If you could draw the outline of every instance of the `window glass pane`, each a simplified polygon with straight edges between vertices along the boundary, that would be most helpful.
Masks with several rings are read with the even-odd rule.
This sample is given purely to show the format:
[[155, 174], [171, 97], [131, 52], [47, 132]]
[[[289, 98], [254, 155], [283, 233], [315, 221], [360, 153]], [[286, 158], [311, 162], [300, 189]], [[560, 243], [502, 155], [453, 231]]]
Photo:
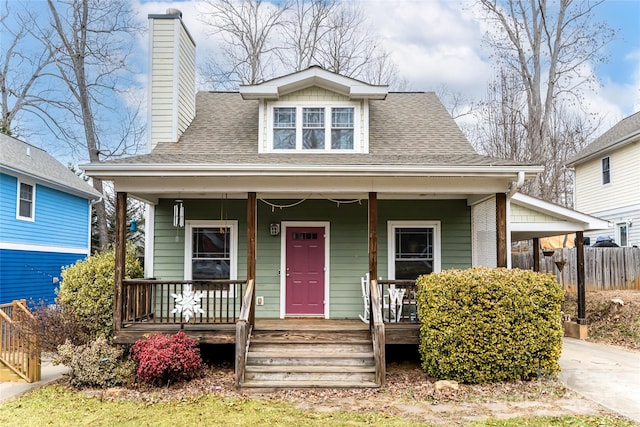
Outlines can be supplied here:
[[407, 279], [412, 280], [416, 279], [419, 275], [433, 273], [433, 263], [434, 259], [433, 246], [434, 231], [433, 228], [395, 228], [395, 278], [399, 280]]
[[274, 134], [273, 149], [296, 149], [296, 133], [295, 129], [274, 129]]
[[274, 128], [295, 128], [296, 124], [296, 108], [294, 107], [292, 108], [289, 107], [285, 108], [274, 108]]
[[325, 114], [324, 108], [303, 108], [303, 128], [324, 128], [325, 126], [324, 114]]
[[325, 135], [324, 129], [303, 129], [303, 149], [324, 149]]
[[332, 129], [331, 134], [332, 139], [331, 144], [331, 149], [353, 149], [353, 130], [345, 129]]
[[229, 227], [206, 227], [201, 228], [193, 228], [192, 235], [192, 279], [230, 279], [231, 250], [230, 246], [231, 230]]
[[354, 108], [332, 108], [332, 128], [354, 128], [354, 123], [353, 119], [354, 115]]
[[354, 121], [354, 108], [332, 108], [332, 122], [331, 145], [331, 149], [353, 149]]
[[19, 216], [22, 217], [26, 217], [30, 218], [31, 216], [31, 202], [23, 200], [20, 200], [19, 205]]

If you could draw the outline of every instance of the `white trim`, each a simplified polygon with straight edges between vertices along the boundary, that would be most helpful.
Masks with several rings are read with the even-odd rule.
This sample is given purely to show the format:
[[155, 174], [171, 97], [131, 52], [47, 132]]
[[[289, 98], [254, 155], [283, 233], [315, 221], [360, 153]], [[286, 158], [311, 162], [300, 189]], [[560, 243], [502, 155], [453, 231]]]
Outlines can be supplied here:
[[[362, 151], [361, 138], [361, 122], [362, 116], [361, 103], [354, 101], [275, 101], [267, 104], [266, 109], [267, 120], [266, 125], [267, 130], [265, 151], [259, 152], [292, 154], [299, 153], [309, 154], [312, 153], [324, 154], [329, 153], [333, 154], [342, 153], [368, 153]], [[296, 149], [273, 149], [273, 112], [274, 108], [296, 108]], [[354, 108], [353, 149], [331, 149], [331, 123], [332, 117], [331, 108]], [[302, 149], [302, 143], [303, 121], [303, 108], [324, 108], [325, 112], [325, 147], [322, 149]], [[363, 125], [368, 128], [368, 121]]]
[[88, 234], [87, 239], [87, 247], [90, 253], [91, 249], [92, 235], [92, 215], [93, 205], [90, 200], [87, 200], [88, 210], [88, 216], [87, 220], [88, 224], [87, 231]]
[[633, 205], [629, 205], [621, 207], [602, 211], [595, 212], [591, 213], [596, 216], [600, 216], [604, 217], [620, 215], [629, 215], [629, 214], [633, 215], [636, 211], [640, 214], [640, 204]]
[[[210, 227], [227, 227], [231, 229], [230, 250], [230, 280], [237, 280], [238, 248], [238, 220], [190, 220], [185, 222], [184, 264], [184, 280], [192, 280], [192, 260], [191, 256], [192, 240], [192, 232], [193, 228]], [[225, 290], [221, 296], [226, 296]], [[235, 290], [235, 287], [230, 288]]]
[[146, 128], [147, 136], [147, 146], [146, 153], [150, 153], [153, 148], [153, 134], [152, 130], [153, 106], [152, 100], [153, 86], [153, 54], [152, 56], [155, 32], [154, 24], [155, 20], [149, 17], [149, 26], [148, 49], [147, 62], [148, 71], [147, 76], [147, 124]]
[[[619, 246], [623, 247], [627, 247], [629, 246], [630, 236], [630, 222], [628, 221], [619, 221], [614, 224], [615, 243], [616, 242]], [[620, 227], [622, 226], [626, 227], [626, 237], [627, 241], [625, 245], [622, 245], [621, 238]]]
[[155, 212], [156, 206], [148, 203], [145, 206], [145, 245], [144, 252], [145, 256], [144, 269], [144, 275], [149, 278], [154, 277], [154, 266], [155, 262], [154, 258], [155, 254]]
[[516, 204], [540, 212], [547, 214], [554, 217], [568, 221], [580, 226], [580, 230], [586, 231], [591, 230], [606, 229], [610, 227], [608, 222], [599, 218], [557, 205], [520, 193], [516, 193], [511, 200]]
[[324, 242], [325, 256], [324, 299], [324, 318], [329, 320], [330, 310], [330, 221], [281, 221], [281, 252], [280, 256], [281, 260], [280, 269], [280, 318], [284, 319], [286, 315], [286, 236], [288, 227], [323, 227], [325, 236]]
[[[36, 183], [31, 180], [18, 178], [16, 188], [16, 219], [22, 221], [35, 222], [36, 200]], [[20, 192], [22, 184], [28, 185], [32, 187], [31, 212], [31, 216], [20, 216]]]
[[434, 259], [433, 272], [441, 272], [441, 221], [436, 221], [430, 220], [426, 221], [416, 220], [405, 221], [389, 220], [387, 224], [388, 277], [391, 281], [395, 279], [395, 228], [434, 228], [434, 251], [433, 255]]
[[584, 228], [582, 224], [563, 221], [546, 221], [544, 222], [513, 222], [511, 226], [511, 232], [529, 232], [533, 233], [538, 232], [556, 231], [560, 234], [572, 233], [578, 231], [584, 231]]
[[369, 100], [362, 100], [362, 107], [363, 125], [362, 134], [364, 141], [362, 141], [362, 153], [369, 153], [369, 127], [370, 123], [369, 118]]
[[25, 251], [44, 252], [51, 252], [75, 254], [90, 255], [90, 249], [86, 248], [79, 248], [59, 246], [50, 245], [30, 244], [25, 243], [5, 242], [0, 242], [0, 249], [7, 250]]

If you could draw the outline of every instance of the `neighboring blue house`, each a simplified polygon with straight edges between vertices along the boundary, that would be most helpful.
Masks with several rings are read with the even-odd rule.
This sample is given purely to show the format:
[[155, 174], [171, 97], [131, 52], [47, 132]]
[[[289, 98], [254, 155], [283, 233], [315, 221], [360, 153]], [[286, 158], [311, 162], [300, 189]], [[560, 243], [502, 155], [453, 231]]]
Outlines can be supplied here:
[[90, 252], [90, 234], [91, 201], [100, 199], [100, 194], [87, 183], [43, 150], [4, 134], [0, 133], [0, 304], [17, 299], [23, 299], [53, 303], [60, 278], [61, 268], [86, 257]]

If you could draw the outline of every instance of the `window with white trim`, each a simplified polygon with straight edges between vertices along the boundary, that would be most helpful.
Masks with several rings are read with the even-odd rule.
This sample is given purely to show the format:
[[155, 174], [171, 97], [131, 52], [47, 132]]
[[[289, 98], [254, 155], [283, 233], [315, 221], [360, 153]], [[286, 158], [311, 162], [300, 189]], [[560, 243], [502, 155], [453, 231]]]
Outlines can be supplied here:
[[390, 222], [388, 224], [388, 235], [389, 243], [388, 248], [389, 278], [399, 280], [415, 280], [418, 276], [440, 271], [441, 266], [440, 253], [440, 221], [418, 222], [398, 221]]
[[34, 220], [35, 192], [35, 186], [24, 182], [18, 181], [17, 190], [17, 201], [16, 218], [18, 219], [32, 221]]
[[269, 151], [323, 152], [344, 151], [358, 152], [359, 127], [356, 118], [359, 113], [359, 108], [357, 104], [349, 102], [344, 104], [330, 105], [306, 104], [302, 105], [278, 104], [270, 106], [268, 110], [269, 118], [269, 132], [268, 137]]
[[609, 184], [611, 179], [610, 172], [610, 157], [606, 157], [601, 160], [602, 167], [602, 184]]
[[[237, 278], [237, 221], [187, 221], [185, 229], [185, 280], [231, 280]], [[235, 286], [231, 286], [232, 292]]]
[[616, 224], [616, 240], [619, 246], [624, 247], [628, 246], [628, 227], [629, 223], [625, 222], [624, 223], [620, 223]]

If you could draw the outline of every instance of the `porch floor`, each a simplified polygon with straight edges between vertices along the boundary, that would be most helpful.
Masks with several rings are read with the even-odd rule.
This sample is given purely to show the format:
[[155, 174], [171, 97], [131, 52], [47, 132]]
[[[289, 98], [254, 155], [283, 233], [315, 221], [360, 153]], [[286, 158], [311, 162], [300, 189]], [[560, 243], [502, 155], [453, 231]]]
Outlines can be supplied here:
[[[182, 331], [189, 336], [198, 339], [201, 343], [210, 344], [231, 344], [235, 343], [236, 324], [185, 324], [137, 323], [127, 325], [114, 336], [114, 342], [122, 344], [130, 344], [145, 336], [158, 333], [170, 334]], [[320, 331], [369, 330], [369, 325], [357, 319], [318, 319], [304, 318], [270, 319], [261, 318], [256, 320], [255, 331], [266, 331], [289, 330], [311, 331], [316, 330]], [[386, 344], [419, 344], [419, 323], [399, 322], [397, 323], [385, 323], [385, 332]]]

